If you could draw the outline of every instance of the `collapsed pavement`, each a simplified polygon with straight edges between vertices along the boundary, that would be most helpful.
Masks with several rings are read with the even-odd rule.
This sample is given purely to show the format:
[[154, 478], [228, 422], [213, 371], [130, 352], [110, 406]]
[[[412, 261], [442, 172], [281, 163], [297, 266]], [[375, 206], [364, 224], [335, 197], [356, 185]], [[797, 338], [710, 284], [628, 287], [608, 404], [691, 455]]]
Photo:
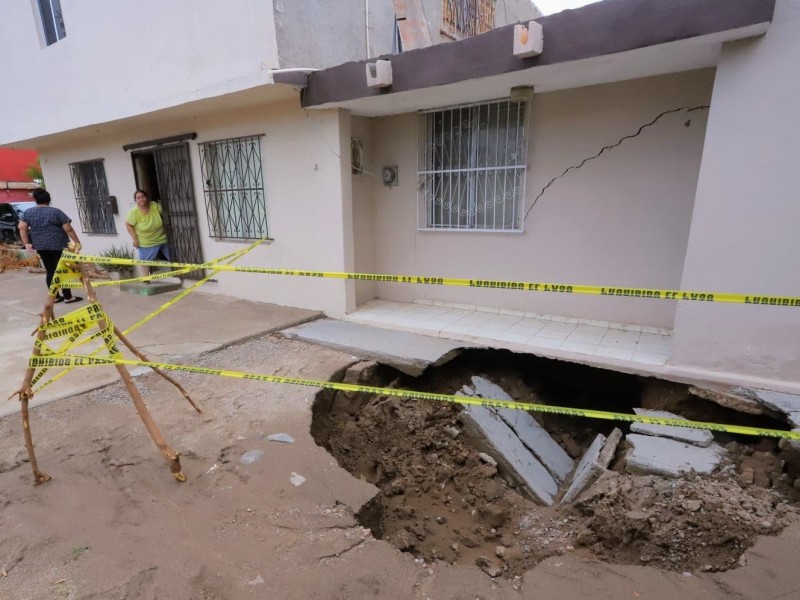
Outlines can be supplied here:
[[[352, 474], [376, 485], [380, 492], [359, 514], [360, 522], [377, 536], [424, 560], [477, 565], [490, 576], [512, 577], [545, 558], [587, 548], [597, 557], [612, 562], [655, 565], [674, 570], [723, 570], [735, 567], [743, 551], [760, 535], [777, 533], [795, 517], [800, 465], [795, 449], [771, 439], [746, 438], [691, 429], [634, 423], [631, 427], [584, 419], [491, 408], [324, 391], [318, 397], [312, 434]], [[340, 376], [349, 382], [488, 398], [588, 406], [667, 417], [709, 421], [748, 423], [777, 428], [775, 408], [765, 408], [761, 414], [743, 413], [697, 397], [684, 386], [502, 352], [473, 350], [414, 379], [378, 363], [361, 363]]]

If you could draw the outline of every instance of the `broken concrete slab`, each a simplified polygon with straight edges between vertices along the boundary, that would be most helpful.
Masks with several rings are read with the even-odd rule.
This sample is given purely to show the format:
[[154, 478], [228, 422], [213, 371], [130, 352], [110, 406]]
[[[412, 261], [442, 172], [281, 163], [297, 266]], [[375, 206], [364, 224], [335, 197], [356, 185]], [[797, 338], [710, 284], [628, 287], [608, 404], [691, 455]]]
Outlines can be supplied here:
[[[708, 447], [714, 441], [713, 433], [707, 430], [685, 428], [678, 426], [655, 425], [642, 423], [632, 423], [630, 427], [631, 432], [641, 434], [669, 438], [703, 447]], [[638, 415], [662, 418], [685, 420], [684, 418], [667, 411], [653, 410], [638, 408], [634, 408], [634, 412]]]
[[608, 437], [598, 458], [598, 464], [605, 469], [607, 469], [615, 455], [619, 445], [622, 440], [623, 434], [619, 428], [614, 428]]
[[350, 366], [345, 373], [343, 383], [354, 384], [367, 383], [374, 374], [378, 366], [377, 362], [371, 360], [367, 361], [361, 361]]
[[713, 472], [718, 466], [726, 454], [726, 450], [721, 446], [713, 443], [705, 448], [667, 438], [636, 434], [631, 434], [626, 437], [629, 447], [626, 457], [626, 471], [636, 474], [652, 474], [673, 477], [692, 472], [707, 474]]
[[593, 441], [580, 460], [573, 476], [571, 484], [562, 498], [561, 503], [566, 504], [571, 502], [595, 480], [599, 477], [602, 472], [597, 463], [600, 453], [606, 441], [606, 436], [602, 434], [598, 434]]
[[[511, 409], [492, 409], [508, 424], [528, 449], [532, 452], [559, 483], [563, 483], [575, 467], [575, 463], [559, 444], [554, 441], [546, 430], [526, 411]], [[474, 392], [466, 386], [461, 389], [468, 395], [475, 395], [484, 398], [513, 401], [511, 397], [500, 387], [488, 380], [478, 376], [472, 376]]]
[[478, 448], [483, 449], [497, 461], [500, 471], [514, 479], [528, 496], [544, 505], [551, 506], [558, 491], [558, 484], [551, 474], [521, 441], [517, 435], [497, 413], [483, 407], [467, 405], [460, 416], [466, 430]]
[[478, 397], [504, 400], [513, 400], [501, 387], [482, 377], [478, 376], [473, 376], [471, 380], [473, 384], [475, 393]]
[[728, 386], [707, 384], [702, 386], [693, 386], [689, 388], [689, 393], [695, 396], [715, 403], [723, 407], [747, 414], [759, 415], [768, 414], [768, 410], [753, 398], [746, 395], [735, 393], [734, 388]]
[[409, 375], [418, 376], [429, 366], [437, 366], [445, 363], [457, 356], [462, 348], [475, 346], [469, 343], [386, 329], [363, 324], [327, 319], [320, 319], [299, 326], [283, 330], [283, 334], [292, 339], [297, 339], [341, 350], [365, 359], [371, 359], [393, 367]]
[[746, 394], [761, 405], [786, 416], [792, 426], [796, 428], [800, 426], [800, 395], [758, 389], [740, 388], [735, 388], [733, 392], [741, 395]]
[[598, 435], [584, 454], [576, 469], [569, 487], [561, 500], [562, 505], [572, 503], [584, 491], [590, 486], [605, 472], [613, 457], [622, 438], [622, 431], [616, 427], [607, 438], [602, 433]]

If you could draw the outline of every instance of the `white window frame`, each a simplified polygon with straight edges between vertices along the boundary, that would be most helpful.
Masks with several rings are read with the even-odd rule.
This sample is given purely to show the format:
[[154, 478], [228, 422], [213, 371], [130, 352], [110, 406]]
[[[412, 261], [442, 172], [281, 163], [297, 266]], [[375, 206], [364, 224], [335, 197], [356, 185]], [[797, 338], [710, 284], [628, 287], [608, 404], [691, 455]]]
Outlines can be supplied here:
[[419, 117], [418, 146], [418, 229], [422, 231], [496, 232], [521, 233], [524, 229], [525, 188], [527, 176], [527, 145], [528, 103], [502, 99], [489, 102], [470, 104], [423, 112]]
[[[41, 27], [42, 37], [45, 46], [51, 46], [66, 37], [66, 30], [60, 0], [35, 0], [36, 7], [39, 17], [39, 23]], [[51, 31], [50, 36], [47, 31]]]

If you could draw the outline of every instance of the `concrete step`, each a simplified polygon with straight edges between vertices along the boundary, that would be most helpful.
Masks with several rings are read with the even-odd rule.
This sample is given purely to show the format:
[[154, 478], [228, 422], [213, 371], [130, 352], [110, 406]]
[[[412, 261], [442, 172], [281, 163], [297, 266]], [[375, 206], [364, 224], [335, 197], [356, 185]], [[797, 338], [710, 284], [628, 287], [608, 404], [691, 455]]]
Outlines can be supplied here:
[[148, 284], [141, 282], [127, 283], [120, 286], [121, 290], [130, 293], [143, 296], [151, 296], [174, 291], [182, 289], [182, 285], [180, 282], [155, 280]]

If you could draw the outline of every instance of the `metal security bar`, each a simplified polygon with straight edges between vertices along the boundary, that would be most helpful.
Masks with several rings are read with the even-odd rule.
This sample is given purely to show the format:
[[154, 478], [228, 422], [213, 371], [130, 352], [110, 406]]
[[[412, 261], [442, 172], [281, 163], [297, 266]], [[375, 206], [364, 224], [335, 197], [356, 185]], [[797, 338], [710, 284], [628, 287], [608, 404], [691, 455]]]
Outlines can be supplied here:
[[[202, 252], [193, 183], [191, 171], [189, 146], [186, 142], [156, 148], [153, 152], [157, 174], [158, 185], [164, 218], [164, 224], [173, 259], [189, 262], [202, 261]], [[182, 275], [188, 279], [201, 279], [206, 275], [201, 269]]]
[[214, 237], [238, 239], [259, 239], [268, 236], [266, 204], [263, 182], [263, 172], [260, 143], [260, 136], [247, 136], [216, 141], [199, 144], [201, 167], [205, 193], [205, 201], [210, 235]]
[[73, 188], [78, 208], [79, 217], [82, 232], [90, 234], [117, 234], [111, 209], [103, 160], [95, 160], [73, 163], [69, 164]]
[[66, 34], [60, 2], [60, 0], [38, 0], [38, 3], [43, 30], [46, 45], [51, 45], [64, 38]]
[[425, 113], [420, 116], [418, 163], [418, 224], [421, 229], [433, 229], [487, 231], [521, 231], [523, 226], [523, 210], [527, 166], [526, 103], [504, 100]]
[[495, 0], [442, 0], [442, 18], [441, 33], [456, 40], [466, 38], [486, 32], [494, 28], [495, 18]]

